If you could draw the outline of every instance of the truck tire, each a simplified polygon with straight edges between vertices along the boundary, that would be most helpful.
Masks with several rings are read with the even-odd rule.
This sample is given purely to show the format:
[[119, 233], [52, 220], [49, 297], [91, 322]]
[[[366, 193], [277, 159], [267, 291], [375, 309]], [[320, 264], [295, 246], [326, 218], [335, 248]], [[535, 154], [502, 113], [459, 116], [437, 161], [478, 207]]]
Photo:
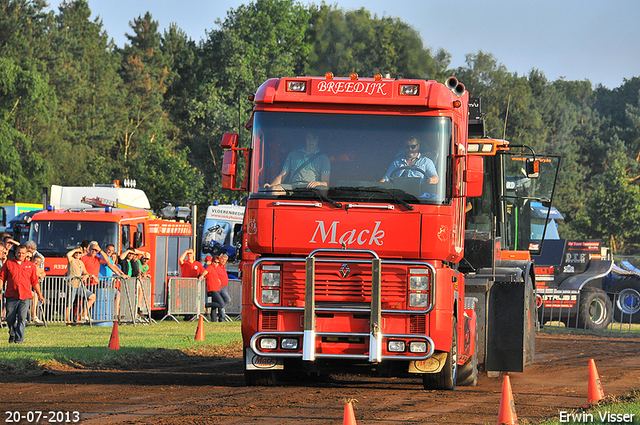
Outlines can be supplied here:
[[478, 356], [477, 352], [478, 348], [478, 340], [477, 323], [476, 321], [475, 344], [475, 350], [473, 356], [463, 365], [458, 367], [457, 376], [457, 385], [462, 386], [477, 386], [478, 380]]
[[588, 288], [581, 291], [578, 318], [578, 329], [599, 330], [603, 330], [607, 328], [612, 321], [613, 317], [613, 306], [611, 300], [603, 290], [596, 288]]
[[457, 360], [458, 356], [457, 337], [457, 322], [454, 318], [453, 323], [453, 331], [451, 349], [446, 359], [444, 367], [437, 373], [431, 373], [423, 374], [423, 386], [425, 390], [454, 390], [456, 386], [457, 376]]
[[635, 276], [624, 276], [616, 283], [611, 287], [611, 292], [615, 293], [614, 302], [614, 318], [617, 322], [626, 323], [640, 323], [640, 278]]

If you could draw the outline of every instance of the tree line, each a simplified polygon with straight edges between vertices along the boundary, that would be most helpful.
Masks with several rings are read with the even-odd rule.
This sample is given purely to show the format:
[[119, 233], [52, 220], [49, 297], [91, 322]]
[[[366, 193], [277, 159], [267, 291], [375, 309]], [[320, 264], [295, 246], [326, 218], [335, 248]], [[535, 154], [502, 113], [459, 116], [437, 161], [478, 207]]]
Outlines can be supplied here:
[[[452, 70], [448, 51], [426, 47], [417, 31], [397, 18], [373, 15], [364, 8], [348, 12], [324, 3], [304, 5], [294, 0], [256, 0], [228, 11], [226, 17], [215, 20], [217, 27], [196, 43], [174, 24], [161, 33], [150, 12], [132, 19], [124, 48], [117, 47], [104, 29], [100, 18], [92, 19], [88, 0], [64, 1], [56, 12], [46, 10], [46, 0], [0, 0], [0, 202], [39, 202], [42, 188], [52, 185], [84, 185], [132, 178], [146, 191], [155, 209], [168, 199], [193, 200], [204, 206], [213, 200], [228, 201], [235, 195], [220, 189], [221, 137], [224, 132], [237, 131], [249, 119], [252, 105], [248, 98], [267, 78], [300, 75], [322, 75], [329, 70], [339, 77], [354, 72], [367, 77], [379, 72], [394, 77], [430, 79], [442, 82], [451, 74], [464, 83], [472, 97], [481, 97], [489, 135], [532, 146], [538, 152], [563, 156], [554, 203], [565, 218], [560, 230], [562, 237], [601, 239], [619, 253], [636, 253], [640, 240], [640, 78], [632, 76], [614, 90], [583, 81], [547, 80], [542, 70], [532, 69], [526, 75], [510, 72], [491, 53], [481, 51], [466, 55], [466, 65]], [[246, 145], [250, 138], [245, 130], [240, 139]]]

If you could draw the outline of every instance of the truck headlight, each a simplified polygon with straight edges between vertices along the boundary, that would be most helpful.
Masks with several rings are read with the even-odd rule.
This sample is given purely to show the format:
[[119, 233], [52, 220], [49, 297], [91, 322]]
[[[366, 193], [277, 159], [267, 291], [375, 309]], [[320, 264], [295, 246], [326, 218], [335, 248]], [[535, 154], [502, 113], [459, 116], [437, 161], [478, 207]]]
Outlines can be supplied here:
[[424, 292], [413, 292], [409, 294], [409, 306], [412, 307], [426, 307], [428, 306], [429, 296], [428, 298], [428, 293]]
[[427, 351], [427, 343], [423, 341], [413, 341], [409, 343], [409, 351], [412, 353], [426, 353]]
[[280, 279], [281, 275], [280, 272], [263, 272], [262, 275], [262, 286], [273, 287], [279, 287], [280, 285]]
[[406, 346], [404, 341], [393, 341], [393, 340], [388, 342], [388, 351], [391, 352], [404, 352], [405, 350], [405, 346]]
[[294, 338], [283, 338], [281, 342], [281, 348], [284, 349], [290, 350], [294, 350], [298, 349], [298, 340]]
[[411, 276], [410, 279], [410, 290], [412, 290], [427, 291], [429, 287], [429, 277], [427, 276]]
[[260, 341], [260, 348], [263, 349], [276, 349], [278, 345], [277, 343], [277, 339], [275, 338], [261, 338]]
[[263, 304], [279, 304], [280, 300], [280, 290], [278, 289], [262, 289], [262, 295], [261, 300]]

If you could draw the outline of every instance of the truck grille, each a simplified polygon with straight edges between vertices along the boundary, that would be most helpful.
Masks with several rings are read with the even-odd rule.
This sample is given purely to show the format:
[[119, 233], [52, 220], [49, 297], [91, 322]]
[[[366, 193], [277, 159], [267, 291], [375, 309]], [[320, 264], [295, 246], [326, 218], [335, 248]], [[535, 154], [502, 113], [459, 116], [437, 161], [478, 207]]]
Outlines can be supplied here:
[[[372, 276], [371, 265], [346, 262], [349, 266], [350, 272], [348, 276], [342, 277], [340, 270], [342, 263], [317, 263], [316, 264], [315, 281], [315, 293], [317, 305], [328, 304], [332, 305], [341, 304], [352, 307], [361, 303], [363, 308], [367, 308], [371, 301], [371, 284]], [[395, 265], [385, 265], [382, 269], [382, 303], [402, 303], [406, 299], [407, 289], [407, 267]], [[290, 300], [303, 300], [305, 291], [305, 272], [304, 265], [290, 263], [283, 265], [283, 284], [282, 293], [285, 303]]]

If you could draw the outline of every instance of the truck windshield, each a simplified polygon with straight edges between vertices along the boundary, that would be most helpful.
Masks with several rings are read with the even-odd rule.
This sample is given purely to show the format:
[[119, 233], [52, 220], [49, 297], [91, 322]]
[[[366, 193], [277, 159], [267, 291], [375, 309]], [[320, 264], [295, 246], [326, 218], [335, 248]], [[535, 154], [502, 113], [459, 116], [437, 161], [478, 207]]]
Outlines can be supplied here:
[[114, 222], [82, 221], [61, 221], [55, 220], [45, 221], [33, 221], [30, 230], [29, 239], [35, 241], [39, 252], [46, 256], [65, 256], [67, 252], [79, 246], [83, 240], [97, 241], [104, 250], [109, 242], [117, 246], [118, 225]]
[[447, 171], [452, 143], [451, 119], [446, 117], [422, 116], [307, 113], [256, 111], [253, 125], [252, 196], [303, 199], [344, 201], [449, 204]]
[[[543, 240], [547, 237], [550, 210], [549, 206], [552, 200], [559, 166], [559, 157], [549, 156], [538, 156], [537, 159], [540, 163], [540, 172], [538, 178], [528, 178], [524, 170], [526, 159], [533, 156], [520, 154], [506, 154], [502, 156], [505, 173], [503, 192], [503, 241], [508, 249], [519, 250], [529, 250], [535, 253], [539, 251]], [[547, 206], [541, 210], [540, 206]]]

